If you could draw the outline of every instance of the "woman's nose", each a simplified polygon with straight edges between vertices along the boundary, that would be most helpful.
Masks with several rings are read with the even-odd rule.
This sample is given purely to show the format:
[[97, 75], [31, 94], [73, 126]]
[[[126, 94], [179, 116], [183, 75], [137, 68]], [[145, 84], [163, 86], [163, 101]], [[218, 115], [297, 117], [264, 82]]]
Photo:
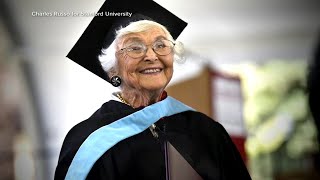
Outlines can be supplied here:
[[158, 56], [157, 55], [154, 51], [153, 48], [149, 47], [147, 47], [146, 53], [144, 59], [144, 60], [155, 61], [153, 60], [158, 60]]

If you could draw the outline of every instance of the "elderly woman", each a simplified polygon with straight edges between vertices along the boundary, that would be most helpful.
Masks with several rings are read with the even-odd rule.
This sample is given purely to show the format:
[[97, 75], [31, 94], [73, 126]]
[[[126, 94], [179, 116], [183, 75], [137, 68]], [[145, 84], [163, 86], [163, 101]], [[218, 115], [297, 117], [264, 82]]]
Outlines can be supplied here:
[[[56, 179], [64, 178], [65, 174], [69, 177], [72, 167], [76, 170], [85, 171], [82, 163], [89, 164], [89, 160], [80, 158], [78, 167], [72, 165], [71, 161], [75, 161], [77, 155], [80, 151], [85, 139], [89, 139], [99, 127], [111, 126], [114, 122], [125, 121], [127, 117], [135, 113], [133, 119], [139, 120], [146, 116], [146, 122], [154, 115], [156, 120], [151, 122], [138, 131], [120, 138], [102, 151], [101, 155], [94, 160], [88, 172], [87, 179], [165, 179], [166, 175], [165, 154], [164, 142], [169, 141], [203, 179], [251, 179], [235, 147], [223, 127], [202, 113], [198, 112], [167, 96], [164, 90], [173, 75], [173, 59], [180, 48], [176, 46], [172, 37], [165, 27], [153, 21], [141, 20], [132, 23], [116, 32], [116, 38], [109, 48], [103, 51], [104, 55], [100, 56], [101, 63], [114, 85], [119, 86], [121, 91], [114, 93], [114, 98], [105, 104], [87, 120], [80, 123], [71, 130], [66, 138], [61, 152], [58, 166], [56, 172]], [[100, 137], [99, 141], [107, 141], [115, 139], [122, 133], [128, 133], [120, 129], [126, 126], [136, 128], [142, 123], [134, 120], [113, 127], [106, 130], [107, 136]], [[98, 152], [89, 153], [90, 149], [94, 149], [103, 145], [99, 144], [90, 145], [80, 156], [92, 156]], [[167, 114], [157, 116], [158, 111], [175, 111], [169, 109], [183, 109]], [[155, 106], [169, 99], [171, 101], [160, 106]], [[70, 177], [76, 176], [74, 172]], [[146, 109], [148, 112], [140, 112]], [[149, 107], [155, 108], [150, 110]]]
[[184, 48], [175, 41], [166, 27], [154, 21], [146, 20], [139, 20], [119, 29], [111, 45], [103, 49], [99, 59], [104, 70], [107, 74], [112, 85], [119, 87], [120, 91], [113, 93], [112, 100], [108, 101], [89, 118], [73, 127], [64, 140], [55, 174], [55, 179], [92, 179], [96, 180], [103, 179], [113, 180], [126, 179], [148, 179], [152, 180], [177, 179], [207, 179], [211, 180], [226, 179], [251, 179], [239, 154], [226, 131], [220, 124], [203, 114], [194, 110], [166, 94], [165, 89], [172, 77], [174, 59], [179, 59]]

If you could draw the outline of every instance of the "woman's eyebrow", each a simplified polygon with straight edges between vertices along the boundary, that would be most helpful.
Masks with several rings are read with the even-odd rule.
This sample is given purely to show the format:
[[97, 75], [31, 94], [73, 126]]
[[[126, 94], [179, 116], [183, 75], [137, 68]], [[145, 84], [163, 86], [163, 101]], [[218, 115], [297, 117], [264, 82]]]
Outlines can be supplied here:
[[154, 39], [157, 40], [168, 39], [164, 36], [162, 35], [158, 36]]
[[[125, 39], [123, 42], [123, 44], [128, 44], [133, 42], [137, 42], [142, 43], [143, 41], [141, 38], [137, 37], [132, 37]], [[155, 41], [159, 40], [166, 39], [166, 37], [162, 35], [157, 36], [154, 40]]]
[[125, 44], [129, 42], [129, 43], [132, 42], [142, 42], [142, 40], [138, 37], [131, 37], [125, 40], [124, 41], [123, 43]]

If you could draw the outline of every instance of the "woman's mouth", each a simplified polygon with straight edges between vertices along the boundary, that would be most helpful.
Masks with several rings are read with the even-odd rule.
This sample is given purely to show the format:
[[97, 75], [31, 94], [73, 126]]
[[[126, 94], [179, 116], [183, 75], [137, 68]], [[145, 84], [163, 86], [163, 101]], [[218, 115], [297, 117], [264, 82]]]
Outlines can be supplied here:
[[158, 73], [162, 71], [162, 69], [160, 68], [151, 68], [149, 69], [145, 69], [141, 71], [140, 72], [140, 73], [145, 74], [149, 74]]

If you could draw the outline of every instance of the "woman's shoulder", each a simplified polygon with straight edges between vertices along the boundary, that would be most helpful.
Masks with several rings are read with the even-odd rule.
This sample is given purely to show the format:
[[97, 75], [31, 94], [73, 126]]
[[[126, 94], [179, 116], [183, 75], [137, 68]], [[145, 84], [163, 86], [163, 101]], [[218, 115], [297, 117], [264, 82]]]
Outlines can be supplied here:
[[105, 103], [87, 119], [80, 122], [71, 128], [65, 137], [61, 150], [60, 158], [65, 158], [63, 157], [74, 153], [76, 152], [76, 151], [89, 135], [96, 130], [103, 126], [107, 125], [132, 113], [132, 109], [128, 108], [127, 108], [121, 103], [114, 101], [109, 101]]
[[134, 111], [130, 108], [126, 107], [126, 105], [122, 103], [112, 100], [105, 103], [97, 110], [87, 119], [80, 122], [71, 128], [69, 132], [68, 133], [66, 138], [70, 136], [76, 136], [77, 138], [83, 136], [87, 137], [90, 134], [97, 129], [101, 127], [109, 124], [119, 119], [132, 113]]
[[103, 126], [107, 125], [132, 113], [134, 111], [130, 108], [126, 107], [126, 105], [116, 101], [111, 100], [105, 103], [97, 110], [87, 119], [80, 122], [72, 127], [67, 134], [64, 141], [64, 144], [70, 144], [70, 143], [79, 145], [81, 143], [93, 132]]
[[219, 124], [216, 120], [209, 116], [201, 112], [194, 110], [196, 111], [193, 111], [189, 110], [191, 111], [186, 111], [181, 113], [181, 114], [183, 117], [188, 119], [192, 121], [203, 122], [209, 122], [215, 124]]
[[204, 128], [209, 130], [220, 131], [225, 132], [225, 128], [217, 121], [211, 117], [201, 112], [197, 111], [187, 111], [180, 113], [175, 116], [171, 117], [174, 119], [180, 119], [180, 122], [177, 123], [186, 123], [189, 125], [187, 126], [193, 127]]

